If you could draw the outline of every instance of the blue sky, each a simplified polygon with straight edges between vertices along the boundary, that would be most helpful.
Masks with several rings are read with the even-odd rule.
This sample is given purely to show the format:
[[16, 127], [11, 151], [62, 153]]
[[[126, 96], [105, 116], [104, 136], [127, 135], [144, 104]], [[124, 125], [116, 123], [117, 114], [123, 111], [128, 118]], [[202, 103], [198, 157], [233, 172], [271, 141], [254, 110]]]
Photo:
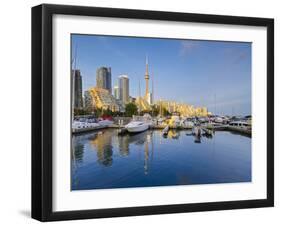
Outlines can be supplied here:
[[[98, 67], [104, 66], [111, 67], [112, 71], [112, 86], [116, 85], [118, 76], [122, 74], [128, 74], [130, 81], [130, 95], [136, 97], [139, 93], [139, 80], [141, 85], [141, 94], [143, 95], [145, 88], [144, 73], [145, 75], [145, 57], [148, 55], [150, 77], [154, 79], [154, 99], [162, 99], [183, 102], [197, 106], [206, 106], [209, 111], [218, 114], [236, 114], [244, 115], [251, 114], [251, 43], [194, 40], [159, 39], [153, 38], [140, 38], [109, 36], [90, 35], [72, 35], [72, 55], [77, 48], [76, 68], [81, 70], [83, 85], [83, 91], [96, 85], [96, 71]], [[150, 79], [150, 89], [152, 80]]]

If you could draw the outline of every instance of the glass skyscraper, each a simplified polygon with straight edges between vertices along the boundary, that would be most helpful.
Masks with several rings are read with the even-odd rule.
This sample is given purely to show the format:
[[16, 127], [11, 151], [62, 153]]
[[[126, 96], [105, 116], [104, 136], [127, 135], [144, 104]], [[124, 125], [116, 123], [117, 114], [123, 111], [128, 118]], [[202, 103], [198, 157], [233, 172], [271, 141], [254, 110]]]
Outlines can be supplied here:
[[127, 75], [123, 75], [119, 76], [119, 97], [123, 104], [125, 104], [129, 103], [129, 79]]
[[118, 86], [114, 86], [114, 96], [118, 101], [120, 98], [119, 92], [120, 94], [119, 90], [120, 91]]
[[112, 93], [111, 76], [111, 68], [109, 67], [101, 67], [97, 69], [96, 74], [96, 86], [99, 88], [107, 89], [110, 93]]
[[72, 72], [73, 80], [72, 80], [74, 84], [73, 85], [73, 89], [74, 94], [73, 99], [74, 97], [74, 108], [83, 108], [83, 104], [82, 89], [82, 78], [80, 70], [72, 70]]

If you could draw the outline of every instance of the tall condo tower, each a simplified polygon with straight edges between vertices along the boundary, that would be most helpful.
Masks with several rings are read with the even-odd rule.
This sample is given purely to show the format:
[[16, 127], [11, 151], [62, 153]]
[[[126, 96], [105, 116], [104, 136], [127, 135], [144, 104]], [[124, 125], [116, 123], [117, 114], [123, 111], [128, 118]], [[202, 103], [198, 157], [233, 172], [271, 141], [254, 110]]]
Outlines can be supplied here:
[[125, 104], [129, 103], [129, 79], [127, 75], [120, 75], [119, 78], [119, 99], [123, 102], [121, 103]]
[[109, 67], [101, 67], [97, 69], [96, 74], [96, 86], [99, 88], [107, 89], [110, 93], [112, 92], [111, 81], [111, 68]]
[[82, 108], [83, 106], [82, 88], [82, 78], [80, 70], [76, 69], [71, 71], [73, 72], [72, 73], [74, 85], [74, 90], [72, 91], [74, 95], [73, 94], [74, 102], [74, 108]]

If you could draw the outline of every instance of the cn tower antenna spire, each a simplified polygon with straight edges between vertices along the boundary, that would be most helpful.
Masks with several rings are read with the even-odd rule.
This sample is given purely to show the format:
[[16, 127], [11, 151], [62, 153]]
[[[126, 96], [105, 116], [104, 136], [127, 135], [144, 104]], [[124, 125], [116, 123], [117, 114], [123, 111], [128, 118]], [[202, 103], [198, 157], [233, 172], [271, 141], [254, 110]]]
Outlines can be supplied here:
[[146, 65], [148, 65], [148, 55], [146, 53]]
[[148, 72], [148, 57], [146, 53], [146, 75], [150, 74]]

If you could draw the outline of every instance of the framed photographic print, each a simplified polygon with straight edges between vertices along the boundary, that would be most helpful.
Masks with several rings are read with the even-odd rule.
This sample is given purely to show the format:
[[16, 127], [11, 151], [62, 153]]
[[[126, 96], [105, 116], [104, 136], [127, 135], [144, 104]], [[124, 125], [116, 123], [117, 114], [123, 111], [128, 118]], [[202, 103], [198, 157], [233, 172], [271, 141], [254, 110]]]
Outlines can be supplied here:
[[183, 212], [265, 207], [274, 206], [274, 19], [152, 11], [43, 4], [32, 8], [32, 217], [41, 221], [48, 221], [173, 213]]

